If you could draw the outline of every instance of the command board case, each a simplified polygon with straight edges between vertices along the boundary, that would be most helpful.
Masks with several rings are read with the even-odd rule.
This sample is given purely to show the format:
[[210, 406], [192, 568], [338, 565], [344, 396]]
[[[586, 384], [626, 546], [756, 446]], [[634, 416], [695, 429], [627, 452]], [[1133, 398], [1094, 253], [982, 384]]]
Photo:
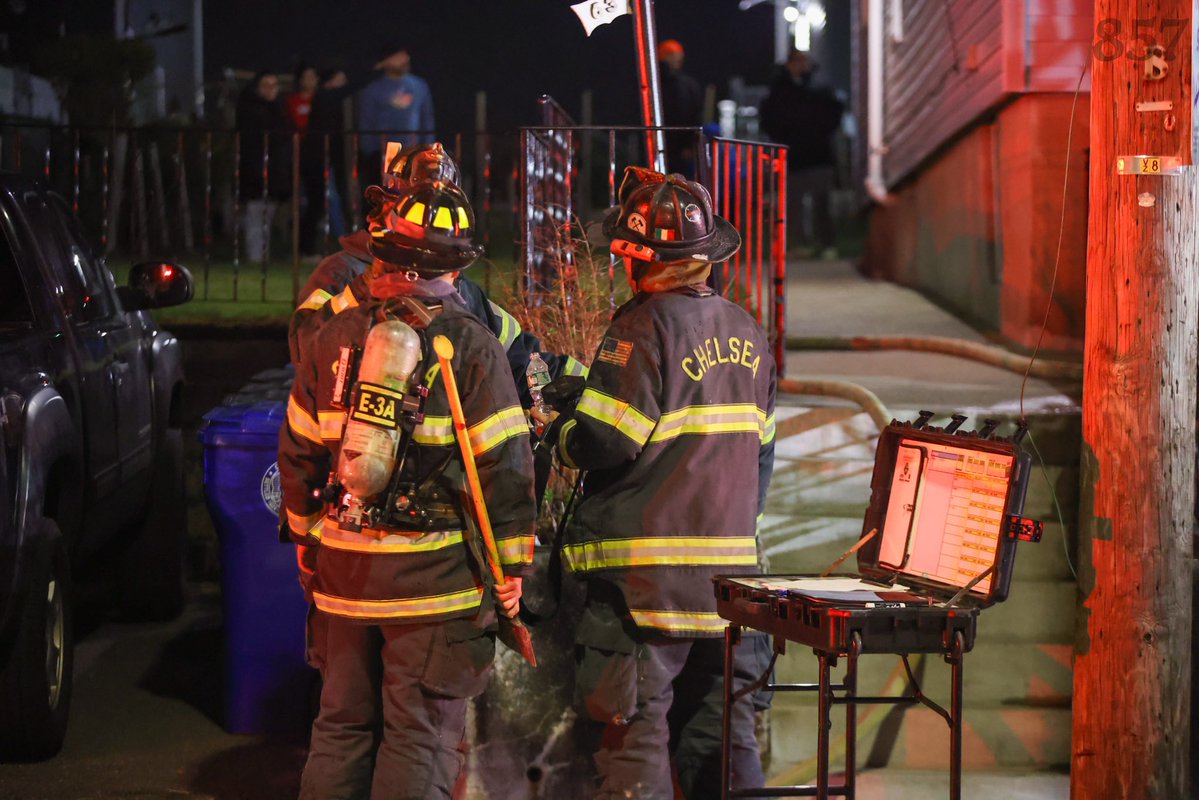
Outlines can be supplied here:
[[[855, 796], [856, 705], [922, 703], [942, 715], [950, 729], [950, 797], [960, 799], [963, 658], [974, 646], [979, 613], [1008, 596], [1017, 541], [1039, 541], [1042, 525], [1022, 516], [1031, 460], [1019, 447], [1025, 429], [1008, 438], [996, 437], [991, 420], [978, 432], [957, 431], [964, 418], [957, 414], [946, 428], [927, 427], [928, 411], [913, 423], [891, 422], [880, 435], [862, 536], [849, 553], [857, 553], [857, 573], [809, 575], [726, 575], [715, 578], [718, 613], [730, 623], [726, 632], [725, 699], [725, 743], [722, 797], [801, 796]], [[762, 686], [778, 691], [814, 691], [818, 693], [817, 772], [815, 786], [732, 789], [729, 771], [728, 732], [731, 704]], [[820, 663], [818, 684], [776, 684], [768, 682], [774, 665], [753, 685], [738, 689], [732, 685], [732, 655], [746, 628], [773, 635], [775, 659], [790, 641], [812, 648]], [[899, 655], [914, 691], [896, 697], [865, 697], [856, 694], [857, 658], [871, 653]], [[949, 711], [922, 694], [906, 657], [921, 653], [941, 654], [953, 670]], [[829, 733], [832, 705], [846, 705], [846, 769], [843, 785], [829, 785]], [[846, 658], [846, 675], [840, 684], [832, 684], [831, 671], [841, 657]]]

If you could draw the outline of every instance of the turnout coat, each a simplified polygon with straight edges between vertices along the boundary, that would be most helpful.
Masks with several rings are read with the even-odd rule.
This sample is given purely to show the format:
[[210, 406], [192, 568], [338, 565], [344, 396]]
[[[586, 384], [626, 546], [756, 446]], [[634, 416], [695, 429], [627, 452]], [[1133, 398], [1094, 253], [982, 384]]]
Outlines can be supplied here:
[[[337, 463], [347, 413], [332, 407], [337, 362], [342, 344], [363, 344], [382, 301], [367, 296], [324, 321], [309, 343], [305, 359], [298, 365], [285, 425], [280, 436], [279, 460], [285, 521], [295, 542], [317, 546], [316, 572], [311, 587], [313, 603], [323, 612], [370, 623], [411, 623], [476, 616], [484, 597], [483, 572], [466, 545], [468, 510], [461, 495], [462, 469], [444, 384], [436, 358], [429, 352], [417, 369], [429, 391], [423, 422], [415, 427], [406, 473], [426, 487], [423, 492], [436, 512], [430, 528], [343, 529], [313, 492], [324, 487]], [[533, 468], [527, 422], [518, 400], [503, 346], [451, 293], [441, 298], [416, 298], [439, 312], [427, 326], [426, 341], [441, 333], [455, 344], [454, 364], [470, 438], [505, 574], [523, 576], [531, 572], [534, 540]]]
[[717, 616], [711, 577], [720, 573], [758, 571], [756, 520], [762, 511], [773, 468], [775, 368], [765, 335], [746, 312], [703, 286], [688, 286], [661, 292], [638, 294], [618, 311], [597, 352], [574, 417], [560, 428], [558, 453], [569, 464], [588, 470], [583, 498], [571, 522], [563, 555], [571, 571], [618, 593], [632, 622], [645, 631], [680, 637], [721, 636], [726, 623]]

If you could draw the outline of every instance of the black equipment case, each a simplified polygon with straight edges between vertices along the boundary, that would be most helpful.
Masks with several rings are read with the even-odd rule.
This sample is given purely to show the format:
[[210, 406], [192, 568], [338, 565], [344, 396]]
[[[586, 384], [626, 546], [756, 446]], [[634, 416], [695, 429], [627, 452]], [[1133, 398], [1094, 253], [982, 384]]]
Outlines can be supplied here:
[[978, 611], [1007, 598], [1012, 576], [1017, 541], [1039, 541], [1042, 524], [1022, 517], [1031, 459], [1018, 445], [1027, 429], [1020, 426], [1011, 438], [994, 437], [995, 423], [988, 421], [979, 432], [957, 431], [964, 417], [956, 415], [946, 429], [927, 427], [928, 411], [913, 423], [892, 421], [880, 435], [871, 483], [871, 497], [856, 550], [858, 573], [815, 576], [783, 575], [728, 575], [715, 578], [718, 612], [725, 619], [830, 653], [847, 653], [855, 636], [860, 653], [947, 653], [956, 633], [961, 632], [963, 653], [973, 648]]

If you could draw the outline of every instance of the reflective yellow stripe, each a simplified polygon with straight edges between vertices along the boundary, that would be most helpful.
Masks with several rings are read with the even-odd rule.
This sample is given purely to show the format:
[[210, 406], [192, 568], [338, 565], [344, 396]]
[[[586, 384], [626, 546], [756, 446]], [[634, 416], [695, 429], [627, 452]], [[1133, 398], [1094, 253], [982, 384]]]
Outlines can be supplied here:
[[567, 355], [563, 371], [563, 375], [586, 377], [588, 374], [588, 367], [574, 358]]
[[522, 536], [500, 539], [496, 543], [501, 563], [505, 565], [528, 564], [533, 562], [534, 550], [534, 538], [531, 534]]
[[287, 411], [288, 426], [296, 434], [317, 444], [323, 444], [319, 425], [296, 401], [293, 396], [289, 396]]
[[576, 427], [577, 421], [572, 418], [563, 425], [560, 431], [558, 445], [558, 454], [564, 465], [571, 469], [578, 469], [577, 465], [569, 453], [567, 445], [570, 432]]
[[760, 436], [762, 445], [771, 443], [775, 438], [776, 431], [775, 416], [774, 411], [765, 417]]
[[324, 510], [317, 511], [313, 514], [305, 516], [294, 513], [290, 510], [286, 510], [286, 517], [290, 530], [294, 533], [299, 535], [312, 534], [312, 529], [319, 526], [323, 521], [325, 514]]
[[370, 529], [364, 529], [360, 532], [345, 531], [339, 528], [331, 519], [325, 526], [322, 538], [322, 545], [331, 549], [372, 554], [423, 553], [441, 550], [463, 543], [463, 531], [414, 532], [410, 534]]
[[708, 633], [722, 632], [729, 623], [714, 612], [692, 612], [660, 610], [629, 609], [633, 620], [639, 627], [648, 627], [675, 633], [695, 632]]
[[577, 406], [577, 412], [589, 416], [614, 428], [629, 438], [640, 447], [645, 444], [654, 428], [654, 421], [634, 407], [627, 403], [588, 387], [584, 392]]
[[641, 566], [715, 565], [728, 566], [757, 564], [757, 552], [755, 536], [743, 537], [650, 537], [634, 539], [612, 539], [569, 545], [564, 548], [564, 555], [570, 569], [576, 573], [600, 569]]
[[385, 600], [351, 600], [313, 591], [313, 600], [319, 610], [341, 616], [365, 619], [398, 618], [412, 618], [444, 615], [474, 608], [480, 605], [483, 592], [483, 587], [473, 587], [466, 590], [435, 596]]
[[318, 310], [328, 303], [332, 296], [330, 293], [322, 289], [317, 289], [299, 306], [297, 310], [306, 310], [313, 311]]
[[424, 218], [424, 213], [426, 209], [426, 204], [419, 202], [414, 202], [405, 216], [405, 220], [422, 226]]
[[356, 307], [359, 303], [354, 295], [351, 287], [347, 286], [343, 291], [336, 296], [332, 298], [330, 302], [333, 313], [338, 314], [350, 308]]
[[421, 424], [417, 425], [414, 430], [413, 441], [421, 445], [445, 446], [454, 444], [455, 440], [452, 418], [448, 416], [426, 416]]
[[496, 447], [508, 439], [527, 434], [529, 430], [523, 410], [518, 406], [512, 406], [494, 414], [467, 430], [473, 453], [478, 456]]
[[761, 435], [762, 426], [759, 409], [754, 404], [726, 404], [720, 405], [691, 406], [662, 414], [649, 441], [660, 442], [686, 434], [704, 435], [730, 433], [752, 433]]
[[323, 440], [336, 440], [341, 439], [346, 419], [346, 413], [339, 411], [320, 411], [318, 415], [319, 427], [320, 435]]
[[522, 328], [519, 322], [510, 314], [504, 309], [492, 301], [487, 301], [492, 311], [500, 320], [501, 327], [498, 337], [501, 343], [505, 349], [509, 348], [516, 340], [522, 332]]

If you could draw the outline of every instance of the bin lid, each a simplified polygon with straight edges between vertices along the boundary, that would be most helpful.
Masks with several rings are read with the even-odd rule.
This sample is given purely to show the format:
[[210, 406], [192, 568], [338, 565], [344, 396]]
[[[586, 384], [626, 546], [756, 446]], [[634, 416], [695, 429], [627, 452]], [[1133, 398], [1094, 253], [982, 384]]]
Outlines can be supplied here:
[[198, 435], [203, 446], [237, 445], [244, 443], [277, 442], [280, 429], [286, 418], [287, 400], [275, 400], [216, 407], [205, 414]]

